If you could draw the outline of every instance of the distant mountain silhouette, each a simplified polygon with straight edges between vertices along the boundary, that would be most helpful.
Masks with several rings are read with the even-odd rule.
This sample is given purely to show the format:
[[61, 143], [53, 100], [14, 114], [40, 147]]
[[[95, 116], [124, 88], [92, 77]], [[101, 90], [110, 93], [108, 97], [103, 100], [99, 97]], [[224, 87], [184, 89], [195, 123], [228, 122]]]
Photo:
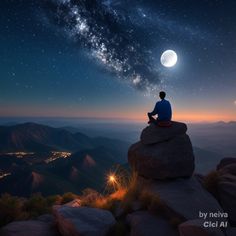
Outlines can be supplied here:
[[206, 174], [210, 172], [211, 170], [215, 169], [215, 167], [219, 162], [222, 158], [222, 156], [220, 154], [206, 150], [201, 148], [195, 147], [193, 147], [195, 158], [195, 172], [197, 173]]
[[200, 148], [211, 152], [216, 153], [222, 157], [229, 156], [234, 156], [236, 155], [236, 151], [235, 147], [236, 143], [236, 123], [235, 121], [227, 122], [221, 122], [223, 121], [209, 124], [197, 124], [189, 125], [188, 133], [190, 134], [191, 140], [194, 146], [196, 146]]
[[[114, 132], [120, 132], [118, 128], [109, 131], [109, 136], [103, 137], [94, 137], [98, 132], [92, 133], [92, 126], [90, 134], [93, 138], [80, 132], [79, 128], [69, 129], [59, 128], [55, 128], [45, 125], [33, 123], [23, 123], [23, 124], [0, 126], [0, 173], [10, 173], [12, 174], [4, 178], [0, 178], [0, 194], [6, 192], [21, 196], [28, 196], [32, 193], [36, 192], [40, 192], [44, 195], [58, 194], [70, 191], [78, 193], [85, 188], [89, 187], [99, 190], [104, 186], [105, 176], [117, 163], [128, 168], [127, 161], [127, 151], [130, 143], [122, 140], [130, 140], [128, 134], [136, 136], [134, 129], [127, 126], [119, 135]], [[225, 156], [235, 156], [236, 122], [232, 121], [227, 123], [223, 122], [219, 122], [212, 124], [197, 124], [189, 127], [188, 133], [189, 133], [192, 141], [194, 150], [196, 167], [196, 172], [203, 174], [214, 168], [219, 159]], [[61, 158], [48, 163], [43, 162], [51, 155], [51, 151], [67, 151], [73, 154], [67, 159]], [[9, 152], [16, 152], [18, 151], [33, 152], [36, 154], [32, 157], [22, 158], [6, 155]], [[99, 127], [102, 131], [103, 126]], [[120, 137], [116, 140], [114, 137]]]
[[86, 147], [87, 148], [92, 147], [89, 137], [80, 133], [73, 134], [65, 130], [58, 128], [54, 128], [47, 126], [34, 123], [26, 123], [12, 126], [0, 126], [0, 152], [26, 151], [40, 152], [44, 151], [57, 150], [63, 150], [74, 151], [79, 150]]
[[33, 123], [25, 123], [12, 126], [0, 126], [0, 153], [9, 152], [23, 151], [30, 152], [40, 152], [61, 150], [65, 151], [69, 151], [73, 152], [89, 148], [94, 148], [100, 146], [115, 148], [121, 145], [127, 147], [129, 144], [126, 142], [104, 138], [91, 138], [83, 134], [78, 132], [72, 133], [66, 130], [59, 128], [54, 128], [44, 125]]
[[[79, 132], [73, 133], [60, 128], [56, 128], [34, 123], [25, 123], [11, 126], [0, 126], [0, 173], [12, 173], [8, 176], [0, 179], [0, 194], [6, 192], [20, 196], [29, 196], [35, 192], [40, 192], [44, 195], [60, 194], [70, 191], [77, 193], [88, 187], [101, 190], [104, 185], [106, 175], [115, 165], [125, 163], [127, 159], [127, 150], [130, 143], [119, 140], [101, 137], [91, 138]], [[51, 151], [67, 151], [71, 152], [71, 156], [65, 159], [63, 158], [56, 159], [49, 163], [44, 161], [51, 155]], [[35, 154], [26, 158], [17, 158], [17, 155], [8, 155], [7, 153], [13, 153], [18, 151], [31, 152]]]

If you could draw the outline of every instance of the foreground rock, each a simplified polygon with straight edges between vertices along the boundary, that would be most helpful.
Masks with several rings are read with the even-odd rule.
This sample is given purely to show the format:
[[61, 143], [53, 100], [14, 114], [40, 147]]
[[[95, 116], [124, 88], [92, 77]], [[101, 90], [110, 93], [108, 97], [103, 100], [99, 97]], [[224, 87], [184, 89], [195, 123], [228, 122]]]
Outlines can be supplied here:
[[56, 219], [57, 225], [60, 232], [63, 236], [81, 236], [79, 235], [88, 236], [105, 236], [116, 222], [112, 214], [108, 211], [95, 208], [83, 207], [75, 207], [63, 206], [61, 207], [54, 207], [53, 213]]
[[166, 206], [170, 210], [178, 216], [183, 219], [188, 220], [199, 219], [199, 210], [205, 213], [209, 213], [211, 212], [216, 213], [220, 212], [223, 213], [224, 211], [214, 197], [204, 189], [197, 179], [193, 177], [189, 179], [178, 179], [170, 181], [163, 181], [147, 180], [143, 178], [139, 178], [139, 185], [141, 189], [150, 195], [154, 197], [158, 197]]
[[218, 172], [219, 172], [218, 183], [218, 197], [224, 211], [228, 213], [229, 214], [229, 218], [232, 224], [236, 226], [236, 164], [228, 164], [221, 168]]
[[220, 182], [219, 187], [219, 197], [223, 210], [229, 214], [229, 218], [232, 223], [232, 224], [236, 225], [236, 183], [224, 182]]
[[230, 157], [225, 157], [227, 158], [223, 158], [217, 166], [217, 170], [219, 170], [223, 168], [228, 165], [235, 164], [236, 164], [236, 158]]
[[151, 145], [145, 145], [141, 142], [136, 143], [131, 146], [128, 152], [128, 159], [131, 166], [138, 174], [147, 178], [157, 179], [161, 179], [183, 177], [187, 177], [191, 176], [194, 170], [194, 159], [192, 146], [189, 137], [186, 135], [181, 135], [171, 139], [167, 142], [159, 143]]
[[128, 152], [128, 160], [131, 167], [134, 170], [141, 176], [146, 178], [157, 179], [165, 179], [183, 177], [189, 177], [193, 174], [194, 168], [194, 158], [192, 146], [191, 142], [187, 134], [186, 135], [187, 128], [186, 124], [172, 121], [172, 127], [160, 127], [156, 125], [152, 124], [143, 130], [141, 136], [141, 141], [136, 143], [131, 146]]
[[38, 217], [37, 218], [38, 221], [42, 221], [42, 222], [54, 224], [54, 219], [53, 215], [49, 214], [43, 214], [45, 215], [41, 215]]
[[222, 236], [226, 235], [218, 228], [210, 227], [204, 227], [204, 222], [206, 221], [197, 219], [198, 220], [195, 220], [187, 221], [179, 225], [179, 230], [180, 236]]
[[228, 227], [226, 230], [226, 235], [229, 236], [235, 236], [236, 234], [236, 227]]
[[141, 136], [140, 138], [142, 143], [145, 145], [153, 144], [162, 142], [167, 141], [177, 136], [185, 134], [187, 130], [187, 128], [186, 124], [178, 122], [172, 121], [172, 125], [169, 127], [160, 127], [154, 124], [152, 124], [144, 129], [141, 134]]
[[165, 220], [161, 218], [151, 214], [146, 211], [140, 211], [128, 215], [127, 217], [127, 221], [131, 228], [130, 236], [177, 236], [179, 235], [177, 231]]
[[75, 199], [65, 204], [64, 205], [64, 206], [75, 207], [80, 207], [81, 205], [81, 200], [79, 199]]
[[232, 164], [230, 164], [225, 166], [219, 170], [219, 174], [222, 175], [229, 174], [235, 176], [236, 176], [236, 163]]
[[55, 228], [50, 224], [52, 223], [47, 223], [40, 221], [32, 220], [28, 220], [30, 221], [16, 221], [9, 224], [4, 227], [0, 230], [0, 236], [59, 236], [59, 234]]

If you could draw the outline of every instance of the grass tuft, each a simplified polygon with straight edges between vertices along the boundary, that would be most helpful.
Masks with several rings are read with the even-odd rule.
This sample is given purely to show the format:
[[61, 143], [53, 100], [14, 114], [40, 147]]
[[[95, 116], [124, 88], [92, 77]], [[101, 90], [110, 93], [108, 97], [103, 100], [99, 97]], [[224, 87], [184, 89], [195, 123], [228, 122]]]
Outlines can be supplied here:
[[212, 171], [206, 175], [203, 181], [203, 185], [207, 190], [209, 192], [217, 199], [218, 199], [218, 190], [219, 176], [219, 172], [217, 171]]

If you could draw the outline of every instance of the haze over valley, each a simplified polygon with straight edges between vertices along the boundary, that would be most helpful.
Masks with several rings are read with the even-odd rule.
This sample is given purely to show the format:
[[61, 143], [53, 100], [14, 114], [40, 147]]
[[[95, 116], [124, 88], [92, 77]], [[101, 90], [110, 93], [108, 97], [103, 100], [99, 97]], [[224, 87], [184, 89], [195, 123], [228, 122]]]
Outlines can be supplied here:
[[[0, 126], [0, 192], [2, 193], [7, 192], [21, 196], [28, 196], [35, 192], [41, 192], [45, 195], [58, 194], [68, 191], [79, 193], [85, 188], [93, 188], [101, 191], [105, 189], [104, 181], [108, 172], [115, 169], [120, 168], [128, 171], [127, 164], [127, 151], [132, 142], [138, 141], [140, 132], [145, 125], [142, 123], [119, 123], [115, 122], [105, 123], [104, 122], [96, 123], [92, 122], [88, 123], [76, 124], [67, 122], [61, 123], [62, 127], [58, 129], [58, 122], [43, 120], [44, 125], [31, 122], [12, 125], [10, 123]], [[236, 156], [235, 144], [236, 136], [236, 122], [219, 122], [208, 124], [189, 124], [188, 134], [189, 134], [193, 145], [195, 157], [196, 173], [205, 174], [214, 168], [222, 157]], [[51, 126], [45, 125], [50, 123]]]

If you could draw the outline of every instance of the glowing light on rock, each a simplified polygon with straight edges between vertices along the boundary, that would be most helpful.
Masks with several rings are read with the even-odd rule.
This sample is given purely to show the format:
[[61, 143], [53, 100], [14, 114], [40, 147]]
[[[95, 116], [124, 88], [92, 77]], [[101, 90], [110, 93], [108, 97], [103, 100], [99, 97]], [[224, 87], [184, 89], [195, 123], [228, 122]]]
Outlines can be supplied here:
[[109, 178], [109, 182], [114, 183], [116, 182], [116, 179], [114, 175], [110, 175]]

